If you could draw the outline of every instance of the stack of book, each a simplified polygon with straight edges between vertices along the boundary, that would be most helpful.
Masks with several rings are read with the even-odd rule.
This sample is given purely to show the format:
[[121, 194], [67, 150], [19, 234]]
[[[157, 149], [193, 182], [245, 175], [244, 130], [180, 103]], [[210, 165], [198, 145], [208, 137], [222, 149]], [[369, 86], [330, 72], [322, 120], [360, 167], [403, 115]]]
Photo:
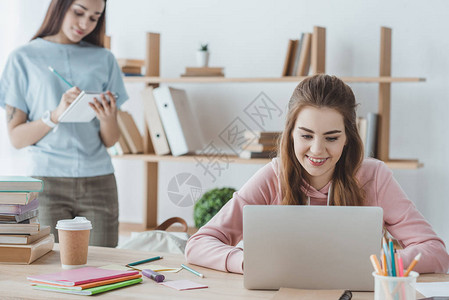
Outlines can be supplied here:
[[113, 270], [91, 267], [83, 267], [83, 268], [68, 270], [56, 273], [28, 276], [27, 278], [32, 286], [33, 289], [40, 290], [58, 292], [70, 294], [85, 295], [92, 295], [128, 286], [142, 282], [142, 278], [138, 271], [117, 270]]
[[243, 150], [239, 153], [239, 157], [247, 159], [254, 158], [271, 158], [276, 155], [278, 138], [282, 132], [275, 132], [253, 131], [246, 131], [244, 134], [245, 138], [248, 142], [243, 146]]
[[144, 60], [134, 59], [117, 59], [117, 61], [121, 69], [122, 73], [126, 76], [142, 76], [142, 67], [144, 66], [145, 62]]
[[300, 39], [290, 39], [287, 46], [287, 50], [282, 71], [282, 76], [307, 76], [311, 71], [312, 74], [325, 73], [325, 44], [326, 30], [322, 27], [315, 26], [313, 32], [314, 33], [302, 33]]
[[0, 262], [5, 263], [28, 264], [52, 250], [54, 242], [54, 237], [50, 233], [50, 226], [40, 226], [38, 219], [38, 204], [39, 206], [38, 194], [43, 188], [43, 182], [37, 179], [21, 176], [0, 176]]
[[182, 76], [180, 77], [196, 77], [194, 76], [201, 77], [224, 77], [224, 74], [223, 69], [225, 68], [219, 67], [186, 67], [185, 73], [180, 75]]

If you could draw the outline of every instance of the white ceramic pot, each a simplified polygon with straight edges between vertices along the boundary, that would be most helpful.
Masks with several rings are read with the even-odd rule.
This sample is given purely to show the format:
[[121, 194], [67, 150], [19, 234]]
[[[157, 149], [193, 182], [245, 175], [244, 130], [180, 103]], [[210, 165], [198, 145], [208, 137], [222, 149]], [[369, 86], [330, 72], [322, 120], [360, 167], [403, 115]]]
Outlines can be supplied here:
[[208, 66], [209, 58], [209, 52], [207, 51], [197, 51], [196, 55], [197, 63], [198, 67], [206, 67]]

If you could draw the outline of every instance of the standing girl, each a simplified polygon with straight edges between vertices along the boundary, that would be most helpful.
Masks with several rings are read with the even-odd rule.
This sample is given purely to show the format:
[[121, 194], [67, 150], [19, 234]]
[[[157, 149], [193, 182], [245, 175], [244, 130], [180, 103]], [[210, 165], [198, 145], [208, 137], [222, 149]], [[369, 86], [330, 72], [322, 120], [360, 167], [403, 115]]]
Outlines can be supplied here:
[[[105, 14], [106, 0], [52, 0], [42, 25], [30, 42], [14, 51], [10, 56], [5, 67], [0, 84], [0, 105], [6, 107], [8, 131], [12, 145], [17, 148], [27, 147], [32, 161], [30, 176], [44, 179], [44, 190], [39, 196], [39, 220], [41, 224], [50, 225], [57, 241], [56, 222], [61, 219], [68, 219], [77, 216], [84, 216], [92, 222], [93, 227], [90, 240], [91, 245], [116, 247], [118, 239], [118, 203], [117, 190], [112, 163], [106, 149], [115, 144], [119, 137], [119, 131], [117, 121], [117, 109], [128, 97], [125, 89], [120, 70], [113, 55], [103, 47], [105, 27]], [[58, 118], [80, 93], [81, 89], [88, 91], [101, 91], [106, 92], [90, 106], [96, 112], [96, 118], [88, 123], [58, 123]], [[75, 87], [69, 88], [66, 83], [49, 70], [50, 66]], [[112, 95], [111, 91], [117, 95], [117, 99]]]
[[325, 75], [315, 75], [304, 80], [296, 87], [290, 100], [286, 123], [281, 139], [277, 158], [258, 171], [209, 222], [190, 238], [186, 248], [186, 257], [188, 262], [228, 272], [244, 273], [243, 249], [235, 246], [242, 240], [242, 213], [244, 205], [323, 205], [352, 206], [379, 206], [383, 208], [384, 226], [399, 242], [404, 249], [398, 251], [401, 255], [405, 265], [409, 265], [417, 253], [422, 253], [422, 258], [416, 268], [417, 272], [447, 272], [449, 267], [449, 258], [442, 240], [435, 234], [430, 225], [407, 197], [393, 177], [391, 172], [383, 162], [373, 159], [363, 159], [363, 146], [356, 127], [356, 103], [352, 90], [337, 77]]

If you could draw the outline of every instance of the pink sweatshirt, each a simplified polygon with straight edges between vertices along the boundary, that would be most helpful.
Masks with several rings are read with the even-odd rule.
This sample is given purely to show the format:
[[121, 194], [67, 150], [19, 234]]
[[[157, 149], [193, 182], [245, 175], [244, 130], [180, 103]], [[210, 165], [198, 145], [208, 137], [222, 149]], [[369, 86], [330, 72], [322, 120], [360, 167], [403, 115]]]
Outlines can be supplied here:
[[[365, 159], [357, 175], [359, 182], [366, 192], [367, 206], [378, 206], [383, 208], [384, 216], [384, 226], [400, 243], [404, 249], [398, 251], [403, 259], [404, 266], [408, 266], [415, 256], [421, 251], [422, 256], [414, 270], [420, 273], [447, 273], [449, 266], [449, 257], [443, 241], [436, 235], [431, 226], [424, 218], [409, 199], [393, 177], [391, 171], [383, 162], [373, 159]], [[211, 220], [189, 239], [185, 253], [187, 262], [223, 271], [238, 273], [243, 273], [243, 250], [234, 246], [243, 239], [242, 221], [244, 205], [280, 205], [282, 198], [280, 187], [279, 170], [279, 163], [277, 157], [256, 173]], [[311, 205], [326, 205], [330, 183], [318, 191], [311, 186], [307, 195], [311, 198]]]

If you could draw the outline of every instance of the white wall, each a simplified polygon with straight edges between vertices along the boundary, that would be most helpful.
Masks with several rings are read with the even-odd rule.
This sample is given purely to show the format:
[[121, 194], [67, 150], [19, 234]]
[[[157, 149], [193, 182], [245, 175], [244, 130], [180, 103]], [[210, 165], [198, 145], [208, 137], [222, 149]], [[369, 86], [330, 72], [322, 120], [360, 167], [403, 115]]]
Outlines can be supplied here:
[[[392, 76], [426, 77], [425, 83], [392, 83], [391, 158], [419, 158], [426, 167], [418, 170], [394, 170], [395, 176], [406, 192], [444, 240], [449, 244], [449, 203], [446, 196], [449, 192], [448, 154], [449, 149], [447, 113], [449, 106], [446, 86], [449, 81], [449, 57], [447, 53], [449, 41], [446, 37], [449, 27], [447, 16], [449, 1], [388, 1], [384, 0], [310, 1], [265, 0], [229, 1], [207, 0], [185, 1], [180, 0], [158, 1], [135, 0], [131, 1], [108, 0], [107, 33], [112, 36], [112, 50], [117, 57], [144, 58], [146, 31], [161, 32], [161, 77], [178, 77], [186, 66], [195, 66], [195, 52], [200, 42], [210, 42], [211, 66], [223, 66], [227, 77], [264, 76], [280, 76], [288, 39], [298, 38], [301, 32], [310, 31], [314, 25], [325, 26], [327, 31], [326, 69], [328, 73], [343, 76], [378, 76], [380, 26], [387, 26], [393, 28]], [[218, 136], [221, 131], [237, 117], [255, 128], [256, 124], [245, 114], [244, 109], [262, 91], [284, 110], [295, 83], [273, 83], [265, 84], [249, 83], [245, 84], [179, 84], [174, 86], [186, 89], [201, 125], [201, 133], [205, 141], [223, 146]], [[194, 164], [160, 163], [159, 174], [159, 221], [174, 215], [182, 216], [192, 224], [192, 207], [180, 208], [168, 199], [167, 188], [169, 182], [177, 173], [188, 172], [198, 177], [204, 190], [216, 186], [233, 186], [238, 188], [260, 167], [252, 165], [232, 165], [214, 181]], [[120, 207], [120, 220], [124, 222], [140, 222], [143, 184], [141, 180], [142, 164], [138, 162], [114, 160], [119, 187]], [[17, 40], [8, 42], [7, 51], [1, 46], [0, 63], [4, 63], [6, 52], [29, 39], [42, 18], [42, 6], [49, 1], [24, 0], [14, 1], [15, 5], [4, 8], [6, 0], [0, 0], [1, 40], [11, 27], [4, 25], [4, 14], [19, 17]], [[377, 109], [377, 84], [351, 84], [361, 105], [359, 109], [360, 116]], [[139, 92], [143, 86], [139, 84], [127, 84], [131, 98], [124, 107], [132, 112], [136, 119], [140, 118]], [[268, 130], [281, 130], [283, 123], [283, 115], [272, 119], [264, 128]], [[1, 136], [5, 133], [2, 121]], [[6, 152], [2, 151], [0, 157], [4, 158]]]

